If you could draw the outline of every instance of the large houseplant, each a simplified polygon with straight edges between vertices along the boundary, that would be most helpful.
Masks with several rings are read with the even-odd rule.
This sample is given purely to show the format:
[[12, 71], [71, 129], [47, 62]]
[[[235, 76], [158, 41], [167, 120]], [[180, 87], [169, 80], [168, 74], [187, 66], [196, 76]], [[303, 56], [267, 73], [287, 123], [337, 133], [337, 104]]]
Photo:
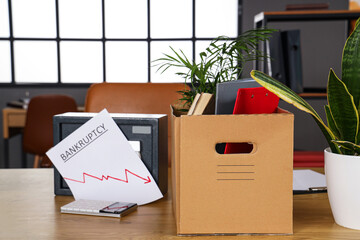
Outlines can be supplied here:
[[181, 100], [188, 106], [192, 103], [196, 94], [205, 92], [215, 94], [217, 84], [226, 81], [236, 80], [241, 74], [246, 63], [256, 60], [263, 60], [266, 56], [257, 47], [259, 43], [268, 39], [275, 30], [271, 29], [257, 29], [247, 31], [234, 39], [225, 36], [221, 36], [213, 40], [205, 50], [199, 54], [198, 62], [186, 56], [182, 50], [177, 51], [170, 47], [172, 54], [164, 54], [164, 57], [157, 59], [153, 61], [154, 65], [158, 67], [157, 71], [163, 72], [170, 68], [180, 68], [176, 74], [184, 78], [185, 83], [190, 83], [191, 89], [187, 90], [181, 91], [182, 96]]
[[360, 127], [359, 121], [360, 99], [360, 29], [358, 20], [354, 30], [347, 40], [343, 49], [342, 64], [342, 76], [341, 81], [331, 68], [328, 79], [327, 92], [328, 105], [325, 105], [325, 109], [327, 126], [323, 121], [315, 110], [303, 99], [294, 92], [279, 82], [261, 72], [253, 70], [250, 75], [260, 84], [277, 95], [285, 101], [292, 104], [301, 110], [311, 114], [322, 131], [328, 142], [330, 149], [325, 149], [325, 171], [327, 180], [328, 194], [334, 218], [338, 224], [349, 228], [360, 229], [360, 155]]

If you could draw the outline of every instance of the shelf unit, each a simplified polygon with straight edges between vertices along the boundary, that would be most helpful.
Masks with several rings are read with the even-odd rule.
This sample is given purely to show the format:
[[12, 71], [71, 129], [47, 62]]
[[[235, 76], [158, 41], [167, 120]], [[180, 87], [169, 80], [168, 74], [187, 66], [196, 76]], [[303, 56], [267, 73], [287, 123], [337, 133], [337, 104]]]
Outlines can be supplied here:
[[[318, 10], [316, 11], [288, 11], [266, 12], [262, 12], [256, 15], [254, 19], [255, 28], [266, 27], [269, 22], [284, 22], [307, 21], [327, 21], [348, 20], [348, 35], [351, 31], [354, 25], [350, 23], [360, 17], [360, 10]], [[256, 61], [254, 68], [262, 71], [267, 72], [271, 67], [269, 59], [268, 61]], [[322, 98], [326, 97], [326, 93], [301, 93], [300, 96], [305, 97], [309, 97]], [[259, 46], [261, 50], [269, 55], [269, 48], [268, 42], [265, 42]]]

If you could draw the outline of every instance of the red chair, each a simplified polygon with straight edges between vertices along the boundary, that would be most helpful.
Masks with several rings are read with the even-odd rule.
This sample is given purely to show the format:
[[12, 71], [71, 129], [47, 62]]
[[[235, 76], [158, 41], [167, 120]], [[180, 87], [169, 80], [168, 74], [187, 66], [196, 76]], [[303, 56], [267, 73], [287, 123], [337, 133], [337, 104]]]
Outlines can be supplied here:
[[294, 151], [294, 167], [324, 167], [324, 152], [322, 151]]
[[112, 113], [133, 113], [156, 114], [168, 114], [168, 149], [169, 147], [168, 155], [169, 163], [170, 165], [171, 147], [171, 125], [170, 104], [176, 104], [181, 97], [178, 91], [182, 91], [190, 88], [183, 83], [99, 83], [91, 85], [87, 92], [85, 104], [85, 112], [98, 112], [105, 108]]
[[28, 106], [24, 131], [23, 136], [23, 151], [35, 155], [34, 162], [34, 166], [35, 168], [39, 167], [40, 161], [42, 166], [49, 167], [52, 165], [50, 161], [45, 154], [53, 145], [53, 129], [52, 120], [54, 115], [66, 112], [77, 112], [77, 106], [74, 99], [65, 95], [41, 95], [32, 98]]

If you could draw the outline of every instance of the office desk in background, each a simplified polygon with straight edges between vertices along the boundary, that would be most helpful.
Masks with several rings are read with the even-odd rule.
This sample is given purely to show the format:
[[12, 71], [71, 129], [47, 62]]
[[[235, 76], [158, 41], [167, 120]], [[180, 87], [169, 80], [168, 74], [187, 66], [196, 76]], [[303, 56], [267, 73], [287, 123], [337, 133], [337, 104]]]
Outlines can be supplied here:
[[[4, 155], [3, 153], [4, 158], [5, 168], [9, 168], [9, 139], [13, 136], [22, 132], [22, 130], [25, 126], [26, 116], [27, 110], [25, 109], [9, 107], [7, 107], [2, 110], [3, 118], [3, 128], [4, 150], [3, 148]], [[26, 154], [22, 152], [22, 163], [21, 161], [22, 168], [26, 168]], [[79, 111], [84, 111], [84, 107], [79, 105], [78, 110]]]
[[294, 234], [285, 236], [263, 236], [255, 235], [227, 236], [177, 237], [175, 222], [172, 211], [171, 190], [171, 183], [168, 194], [163, 199], [144, 206], [139, 206], [138, 210], [121, 219], [113, 218], [64, 214], [60, 214], [60, 207], [72, 201], [74, 197], [68, 196], [54, 196], [53, 189], [53, 169], [0, 169], [0, 239], [122, 239], [209, 239], [213, 240], [220, 239], [230, 240], [235, 239], [249, 239], [253, 240], [260, 239], [279, 239], [283, 240], [292, 239], [360, 239], [360, 231], [353, 230], [341, 227], [334, 223], [326, 193], [294, 195]]
[[[9, 168], [9, 138], [21, 132], [25, 125], [26, 117], [26, 109], [16, 108], [7, 107], [2, 110], [3, 118], [3, 131], [4, 147], [3, 151], [4, 153], [3, 157], [4, 155], [5, 168]], [[26, 158], [24, 152], [22, 155], [22, 168], [26, 167]]]

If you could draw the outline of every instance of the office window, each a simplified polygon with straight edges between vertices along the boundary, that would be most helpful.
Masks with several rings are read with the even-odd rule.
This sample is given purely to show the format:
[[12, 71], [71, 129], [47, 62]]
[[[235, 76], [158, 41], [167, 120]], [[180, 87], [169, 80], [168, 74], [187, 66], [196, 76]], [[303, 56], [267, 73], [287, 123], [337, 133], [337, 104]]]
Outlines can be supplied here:
[[150, 34], [151, 38], [192, 38], [192, 0], [154, 0], [151, 1], [150, 14], [150, 26], [151, 32]]
[[8, 41], [0, 41], [0, 53], [3, 53], [1, 54], [0, 55], [0, 82], [3, 83], [10, 83], [11, 81], [11, 73], [10, 46], [10, 42]]
[[[211, 38], [215, 36], [220, 36], [222, 35], [230, 37], [236, 37], [238, 33], [237, 32], [237, 0], [196, 0], [196, 11], [195, 15], [196, 23], [196, 32], [195, 36], [198, 38]], [[217, 16], [215, 17], [208, 17], [210, 16]]]
[[102, 58], [103, 54], [102, 49], [102, 42], [70, 41], [63, 41], [60, 45], [60, 50], [61, 74], [63, 83], [93, 83], [102, 82], [103, 71]]
[[3, 37], [9, 37], [9, 21], [8, 8], [8, 4], [7, 0], [0, 0], [0, 6], [3, 6], [1, 7], [0, 8], [0, 38]]
[[[179, 48], [180, 49], [184, 52], [186, 56], [192, 56], [192, 45], [191, 41], [155, 41], [151, 43], [151, 54], [152, 58], [151, 59], [152, 61], [159, 58], [163, 57], [163, 53], [165, 53], [169, 54], [173, 51], [168, 47], [171, 46], [175, 51], [179, 52]], [[159, 73], [161, 72], [157, 72], [157, 67], [153, 67], [152, 69], [151, 67], [151, 78], [152, 82], [184, 82], [182, 78], [176, 75], [175, 73], [180, 71], [180, 69], [173, 68], [169, 68], [167, 71], [162, 74]], [[175, 54], [170, 54], [173, 55]]]
[[220, 35], [236, 37], [238, 30], [238, 12], [239, 0], [82, 0], [0, 0], [0, 84], [88, 84], [102, 82], [183, 82], [183, 79], [175, 75], [178, 70], [172, 69], [163, 74], [157, 73], [152, 61], [162, 56], [163, 53], [171, 53], [169, 46], [173, 47], [177, 50], [182, 49], [189, 58], [193, 59], [210, 40]]
[[148, 51], [147, 53], [148, 46], [147, 42], [127, 41], [115, 42], [117, 41], [111, 41], [106, 43], [106, 76], [107, 82], [147, 82], [148, 76], [147, 65], [148, 67]]
[[56, 23], [55, 0], [11, 0], [12, 6], [13, 36], [17, 38], [56, 38]]
[[196, 48], [195, 55], [195, 59], [197, 62], [200, 61], [200, 56], [198, 55], [202, 52], [204, 52], [211, 42], [210, 40], [205, 40], [201, 41], [196, 41], [195, 48]]
[[129, 38], [146, 39], [148, 35], [148, 29], [147, 8], [148, 10], [147, 0], [106, 0], [105, 9], [105, 34], [106, 38]]
[[14, 44], [15, 73], [17, 83], [40, 83], [44, 82], [55, 83], [57, 82], [57, 69], [56, 46], [56, 41], [15, 41]]
[[60, 34], [60, 38], [96, 38], [100, 39], [102, 36], [102, 0], [58, 0], [59, 4], [59, 18]]

